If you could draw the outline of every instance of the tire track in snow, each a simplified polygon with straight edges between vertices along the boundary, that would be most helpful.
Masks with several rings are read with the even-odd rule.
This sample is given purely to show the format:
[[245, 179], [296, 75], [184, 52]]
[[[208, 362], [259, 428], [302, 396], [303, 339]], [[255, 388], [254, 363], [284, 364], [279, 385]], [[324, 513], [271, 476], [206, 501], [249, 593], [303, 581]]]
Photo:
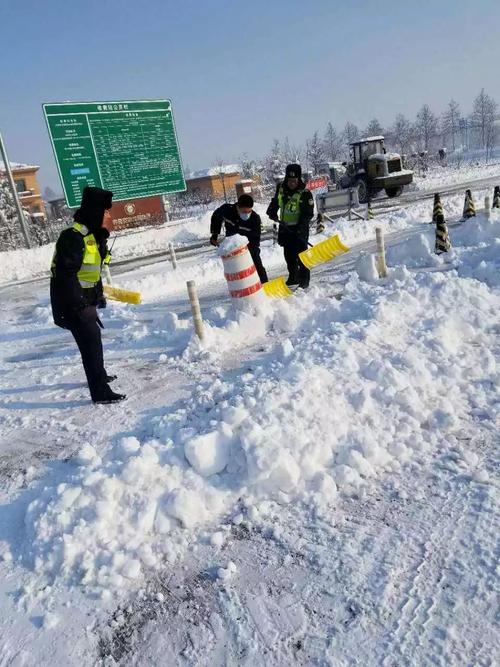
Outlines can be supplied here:
[[420, 656], [424, 638], [427, 634], [433, 608], [436, 606], [438, 594], [437, 582], [433, 581], [432, 573], [436, 571], [443, 572], [450, 558], [459, 523], [465, 509], [465, 503], [455, 491], [454, 487], [450, 483], [447, 495], [435, 510], [439, 515], [448, 517], [443, 532], [443, 525], [437, 521], [432, 522], [433, 527], [427, 540], [421, 545], [419, 558], [413, 569], [413, 575], [404, 594], [403, 600], [396, 612], [397, 618], [392, 630], [390, 643], [385, 647], [385, 655], [382, 664], [387, 667], [406, 663], [401, 663], [393, 658], [397, 654], [401, 660], [408, 660], [408, 656]]

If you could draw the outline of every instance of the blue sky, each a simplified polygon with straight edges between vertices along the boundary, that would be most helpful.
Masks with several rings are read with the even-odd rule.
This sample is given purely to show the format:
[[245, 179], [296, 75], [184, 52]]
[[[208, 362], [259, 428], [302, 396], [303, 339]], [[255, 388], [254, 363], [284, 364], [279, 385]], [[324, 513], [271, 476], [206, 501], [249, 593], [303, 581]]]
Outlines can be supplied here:
[[219, 157], [231, 163], [244, 151], [255, 157], [266, 153], [273, 139], [288, 136], [293, 143], [300, 143], [330, 121], [341, 129], [348, 119], [362, 127], [373, 117], [390, 124], [399, 111], [413, 117], [424, 101], [439, 113], [453, 96], [468, 113], [473, 98], [483, 87], [500, 102], [500, 42], [497, 29], [500, 22], [500, 0], [375, 1], [361, 0], [271, 1], [171, 0], [85, 0], [0, 0], [3, 62], [0, 79], [0, 126], [11, 160], [39, 163], [41, 184], [61, 190], [41, 108], [42, 102], [166, 98], [172, 99], [184, 163], [194, 169], [209, 166]]

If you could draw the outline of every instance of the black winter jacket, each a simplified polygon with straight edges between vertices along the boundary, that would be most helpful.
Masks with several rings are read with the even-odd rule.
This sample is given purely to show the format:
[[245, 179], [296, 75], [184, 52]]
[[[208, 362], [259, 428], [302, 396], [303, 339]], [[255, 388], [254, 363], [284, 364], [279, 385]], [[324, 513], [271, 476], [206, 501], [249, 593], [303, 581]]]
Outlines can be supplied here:
[[278, 234], [278, 242], [282, 245], [290, 235], [297, 235], [301, 240], [307, 242], [309, 235], [309, 225], [314, 215], [314, 204], [313, 197], [310, 191], [306, 189], [305, 184], [300, 180], [297, 190], [289, 190], [285, 183], [277, 185], [275, 193], [270, 203], [266, 212], [269, 218], [275, 222], [279, 222], [279, 205], [278, 196], [280, 187], [283, 185], [285, 204], [287, 199], [298, 191], [301, 191], [300, 206], [300, 213], [298, 223], [296, 227], [288, 229], [283, 225], [281, 225]]
[[[55, 265], [52, 269], [52, 275], [50, 285], [50, 293], [53, 316], [55, 324], [64, 328], [71, 328], [72, 324], [80, 311], [87, 306], [96, 306], [104, 301], [102, 284], [101, 280], [93, 288], [82, 288], [77, 277], [77, 272], [81, 269], [84, 252], [84, 236], [79, 232], [71, 227], [62, 231], [56, 243], [55, 254]], [[107, 251], [107, 239], [110, 233], [104, 228], [100, 228], [93, 232], [98, 244], [101, 258], [105, 258]]]
[[252, 211], [249, 219], [245, 221], [240, 218], [236, 204], [231, 204], [225, 203], [212, 213], [210, 230], [211, 236], [217, 236], [221, 233], [222, 223], [225, 225], [226, 236], [231, 236], [237, 234], [247, 237], [253, 244], [259, 244], [261, 236], [261, 217], [254, 211]]

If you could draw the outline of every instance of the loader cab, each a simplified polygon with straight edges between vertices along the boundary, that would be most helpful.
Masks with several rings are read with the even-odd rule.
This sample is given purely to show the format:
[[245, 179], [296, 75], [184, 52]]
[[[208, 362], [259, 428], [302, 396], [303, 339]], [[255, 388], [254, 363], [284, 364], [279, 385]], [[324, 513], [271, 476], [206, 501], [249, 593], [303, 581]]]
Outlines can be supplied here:
[[367, 160], [372, 155], [385, 154], [384, 137], [382, 136], [378, 136], [374, 137], [371, 137], [350, 143], [350, 160], [356, 170], [366, 167]]

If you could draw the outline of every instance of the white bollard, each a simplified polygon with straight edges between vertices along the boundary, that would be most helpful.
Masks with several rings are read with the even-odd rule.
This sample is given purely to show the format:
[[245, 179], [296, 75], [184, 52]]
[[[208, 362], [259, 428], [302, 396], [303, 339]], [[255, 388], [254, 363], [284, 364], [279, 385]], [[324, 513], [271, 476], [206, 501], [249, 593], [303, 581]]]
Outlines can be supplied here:
[[102, 269], [102, 275], [106, 284], [111, 286], [112, 281], [109, 266], [108, 264], [103, 264]]
[[276, 244], [278, 240], [278, 235], [279, 227], [278, 223], [274, 222], [273, 225], [273, 245], [277, 245]]
[[484, 203], [485, 213], [487, 218], [491, 217], [490, 216], [491, 211], [490, 198], [487, 194], [485, 197]]
[[186, 283], [191, 306], [191, 310], [193, 318], [195, 331], [199, 339], [202, 340], [204, 339], [204, 335], [203, 322], [200, 307], [198, 296], [197, 294], [195, 281], [190, 280]]
[[380, 227], [376, 227], [376, 232], [377, 254], [377, 267], [380, 279], [387, 277], [387, 267], [385, 257], [385, 249], [383, 233], [382, 229]]
[[169, 254], [173, 269], [175, 270], [177, 268], [177, 264], [176, 255], [173, 243], [169, 242], [168, 246]]
[[239, 234], [225, 239], [219, 247], [218, 252], [222, 259], [229, 292], [236, 308], [244, 309], [248, 306], [257, 306], [264, 301], [264, 294], [261, 283], [247, 245], [249, 240]]

